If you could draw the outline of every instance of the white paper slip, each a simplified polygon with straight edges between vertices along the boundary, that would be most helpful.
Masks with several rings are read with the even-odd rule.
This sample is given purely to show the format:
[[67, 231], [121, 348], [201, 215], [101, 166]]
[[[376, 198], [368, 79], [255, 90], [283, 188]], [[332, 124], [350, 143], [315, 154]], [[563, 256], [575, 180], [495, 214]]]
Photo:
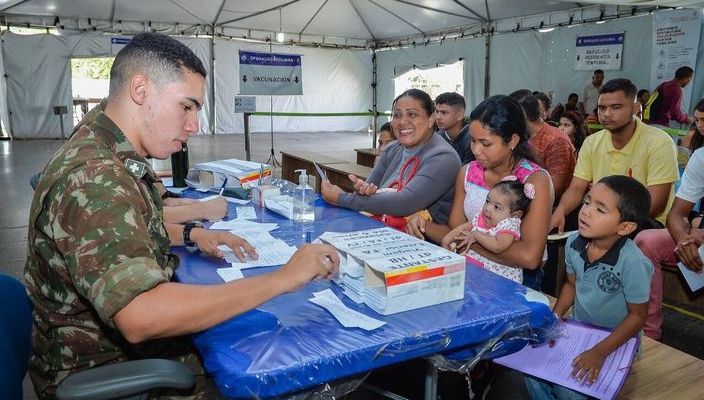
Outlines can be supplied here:
[[185, 190], [189, 188], [187, 187], [182, 187], [178, 188], [174, 187], [167, 187], [167, 190], [172, 193], [179, 194], [183, 192]]
[[693, 293], [694, 292], [704, 287], [704, 272], [696, 272], [691, 270], [686, 267], [683, 263], [679, 262], [677, 265], [686, 281], [690, 287]]
[[229, 202], [236, 204], [246, 204], [250, 202], [252, 200], [250, 199], [240, 199], [226, 196], [225, 199]]
[[386, 322], [380, 321], [348, 308], [329, 288], [319, 292], [313, 293], [314, 297], [308, 300], [326, 309], [345, 327], [358, 327], [370, 331], [378, 328], [386, 324]]
[[224, 221], [219, 221], [212, 224], [208, 229], [219, 230], [238, 230], [244, 228], [258, 227], [261, 230], [272, 231], [278, 228], [278, 224], [274, 223], [259, 223], [247, 220], [235, 219], [234, 220]]
[[197, 200], [200, 202], [206, 202], [217, 198], [221, 196], [218, 195], [212, 195], [207, 197], [199, 199]]
[[226, 282], [235, 281], [233, 280], [243, 279], [244, 277], [240, 269], [234, 268], [219, 268], [215, 270], [221, 278]]
[[579, 231], [575, 230], [572, 230], [574, 231], [568, 231], [561, 233], [557, 233], [548, 235], [547, 238], [548, 241], [553, 241], [560, 240], [564, 239], [577, 232]]
[[237, 207], [236, 209], [237, 215], [237, 219], [242, 220], [250, 220], [254, 219], [256, 220], [258, 218], [255, 210], [253, 206], [250, 206], [246, 207]]
[[173, 178], [171, 177], [162, 177], [161, 180], [163, 185], [168, 188], [169, 187], [173, 186]]
[[287, 263], [291, 258], [297, 249], [294, 247], [288, 247], [284, 248], [278, 247], [268, 247], [268, 248], [258, 250], [258, 256], [259, 256], [257, 260], [251, 260], [248, 256], [245, 262], [241, 262], [236, 258], [235, 258], [233, 253], [232, 257], [225, 255], [225, 259], [231, 262], [231, 266], [235, 268], [242, 269], [270, 266], [281, 265]]

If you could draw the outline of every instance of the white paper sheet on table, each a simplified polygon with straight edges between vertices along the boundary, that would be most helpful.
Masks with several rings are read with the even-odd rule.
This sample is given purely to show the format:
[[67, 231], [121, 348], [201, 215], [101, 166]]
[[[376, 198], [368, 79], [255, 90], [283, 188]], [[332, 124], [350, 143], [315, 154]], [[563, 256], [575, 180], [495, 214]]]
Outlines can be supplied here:
[[216, 269], [216, 271], [220, 277], [225, 281], [223, 282], [229, 282], [240, 279], [243, 279], [244, 277], [240, 269], [236, 268], [230, 268], [220, 268]]
[[259, 223], [251, 221], [238, 219], [234, 219], [227, 221], [219, 221], [211, 225], [208, 229], [221, 230], [240, 230], [246, 228], [250, 228], [255, 227], [261, 230], [272, 231], [278, 228], [278, 224], [274, 223]]
[[247, 207], [237, 207], [236, 209], [237, 215], [237, 219], [240, 220], [249, 220], [256, 219], [258, 218], [255, 210], [253, 206], [249, 206]]
[[[690, 287], [693, 293], [703, 288], [704, 288], [704, 272], [696, 272], [689, 269], [680, 261], [677, 265], [686, 281]], [[700, 259], [704, 260], [704, 245], [699, 247], [698, 253], [699, 252]]]
[[225, 196], [225, 199], [229, 202], [237, 204], [246, 204], [250, 202], [252, 200], [250, 199], [240, 199], [232, 197], [229, 197]]
[[313, 293], [314, 297], [308, 300], [309, 301], [326, 309], [345, 327], [358, 327], [370, 331], [378, 328], [386, 324], [386, 322], [380, 321], [348, 308], [329, 288], [322, 291]]
[[258, 260], [253, 260], [247, 256], [244, 262], [239, 262], [238, 258], [231, 257], [225, 256], [225, 259], [230, 262], [232, 267], [242, 269], [280, 265], [287, 263], [291, 258], [297, 249], [291, 246], [284, 247], [280, 246], [269, 246], [265, 249], [258, 250]]

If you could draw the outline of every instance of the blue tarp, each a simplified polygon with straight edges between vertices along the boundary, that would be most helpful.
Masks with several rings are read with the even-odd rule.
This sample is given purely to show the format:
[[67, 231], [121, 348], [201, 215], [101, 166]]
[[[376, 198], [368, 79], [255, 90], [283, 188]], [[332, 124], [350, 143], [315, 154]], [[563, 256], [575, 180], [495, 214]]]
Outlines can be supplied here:
[[[282, 295], [262, 305], [256, 310], [243, 314], [194, 336], [194, 341], [203, 357], [207, 372], [212, 375], [222, 393], [231, 398], [268, 398], [301, 391], [390, 364], [443, 352], [451, 358], [473, 358], [484, 343], [500, 338], [483, 357], [493, 358], [516, 351], [526, 344], [526, 339], [540, 339], [555, 324], [555, 317], [545, 304], [526, 300], [527, 288], [485, 270], [469, 265], [466, 274], [465, 299], [387, 316], [379, 315], [364, 304], [356, 304], [344, 295], [336, 284], [329, 281], [314, 281], [295, 293]], [[304, 227], [268, 211], [256, 208], [261, 222], [277, 222], [280, 227], [271, 233], [290, 244], [302, 245], [309, 230], [313, 239], [326, 231], [348, 231], [380, 227], [379, 223], [356, 212], [326, 205], [319, 200], [316, 209], [316, 221], [312, 226]], [[313, 292], [331, 288], [348, 307], [388, 323], [373, 331], [342, 327], [328, 311], [308, 301]], [[184, 248], [174, 248], [182, 263], [176, 273], [177, 280], [188, 283], [209, 284], [223, 283], [214, 268], [228, 266], [225, 261], [188, 253]], [[244, 270], [245, 277], [272, 271], [277, 267]]]

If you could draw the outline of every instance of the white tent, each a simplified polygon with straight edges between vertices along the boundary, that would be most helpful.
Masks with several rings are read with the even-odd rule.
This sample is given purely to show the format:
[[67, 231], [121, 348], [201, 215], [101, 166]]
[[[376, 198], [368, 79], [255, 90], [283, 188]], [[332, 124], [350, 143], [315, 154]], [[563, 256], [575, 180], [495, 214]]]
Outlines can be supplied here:
[[[648, 13], [657, 9], [653, 4], [699, 6], [703, 1], [600, 1], [621, 4], [590, 5], [583, 2], [504, 0], [263, 0], [257, 2], [237, 0], [202, 0], [196, 3], [180, 0], [74, 0], [66, 3], [49, 0], [0, 0], [0, 25], [42, 27], [57, 33], [25, 36], [4, 31], [0, 67], [7, 80], [0, 81], [0, 117], [16, 138], [60, 137], [59, 119], [52, 114], [52, 106], [71, 103], [69, 58], [111, 55], [110, 37], [116, 35], [128, 36], [141, 31], [156, 31], [175, 35], [201, 57], [210, 73], [207, 100], [201, 116], [201, 132], [234, 133], [243, 131], [242, 116], [234, 114], [233, 99], [239, 92], [237, 49], [303, 54], [303, 96], [278, 96], [273, 99], [274, 112], [355, 112], [387, 109], [394, 95], [393, 77], [406, 70], [464, 60], [465, 95], [471, 108], [488, 94], [504, 93], [525, 87], [555, 92], [558, 99], [564, 99], [569, 92], [581, 90], [591, 74], [585, 71], [575, 72], [566, 53], [573, 47], [576, 36], [591, 33], [626, 32], [622, 70], [607, 74], [607, 78], [629, 77], [640, 87], [647, 87], [650, 68], [651, 21]], [[274, 118], [274, 130], [302, 131], [361, 130], [370, 125], [369, 117], [279, 118]], [[252, 120], [253, 131], [269, 130], [269, 118], [258, 117]], [[701, 94], [704, 82], [695, 75], [693, 98]], [[269, 97], [257, 98], [258, 110], [269, 111]], [[284, 42], [279, 44], [274, 38], [278, 32], [284, 32]], [[556, 27], [553, 32], [540, 33], [538, 28]], [[72, 125], [69, 114], [64, 119], [68, 131]]]

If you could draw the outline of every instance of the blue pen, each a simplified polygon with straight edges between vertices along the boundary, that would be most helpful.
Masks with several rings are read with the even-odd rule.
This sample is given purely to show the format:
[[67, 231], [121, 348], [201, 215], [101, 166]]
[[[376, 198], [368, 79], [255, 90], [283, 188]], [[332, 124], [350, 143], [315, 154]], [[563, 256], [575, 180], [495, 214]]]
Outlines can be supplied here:
[[224, 192], [228, 179], [227, 177], [226, 177], [223, 182], [219, 192], [219, 195], [222, 196]]

